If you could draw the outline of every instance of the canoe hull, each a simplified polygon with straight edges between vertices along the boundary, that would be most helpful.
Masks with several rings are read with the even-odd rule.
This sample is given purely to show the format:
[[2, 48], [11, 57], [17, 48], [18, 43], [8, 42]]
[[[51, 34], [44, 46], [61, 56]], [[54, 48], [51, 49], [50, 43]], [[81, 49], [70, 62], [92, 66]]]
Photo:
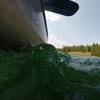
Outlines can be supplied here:
[[40, 43], [48, 41], [47, 40], [47, 28], [45, 18], [44, 11], [41, 0], [0, 0], [0, 47], [6, 49], [12, 48], [17, 49], [24, 46], [28, 44], [35, 45]]

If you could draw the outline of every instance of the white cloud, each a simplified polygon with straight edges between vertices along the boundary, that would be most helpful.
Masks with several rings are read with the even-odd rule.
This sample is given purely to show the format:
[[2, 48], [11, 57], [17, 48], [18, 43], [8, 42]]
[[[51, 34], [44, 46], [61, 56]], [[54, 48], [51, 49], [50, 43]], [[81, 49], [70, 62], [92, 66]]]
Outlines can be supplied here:
[[65, 44], [66, 46], [66, 42], [59, 40], [58, 37], [53, 34], [50, 34], [49, 36], [48, 43], [53, 44], [56, 48], [60, 48], [64, 46]]
[[54, 12], [45, 11], [46, 17], [47, 20], [51, 22], [54, 22], [60, 19], [60, 15], [53, 13]]
[[[48, 43], [49, 43], [53, 45], [57, 48], [60, 48], [64, 46], [65, 44], [66, 46], [66, 43], [58, 38], [57, 36], [53, 34], [49, 34]], [[53, 24], [52, 22], [58, 21], [61, 17], [60, 15], [47, 11], [45, 11], [46, 15], [47, 22], [49, 22]]]

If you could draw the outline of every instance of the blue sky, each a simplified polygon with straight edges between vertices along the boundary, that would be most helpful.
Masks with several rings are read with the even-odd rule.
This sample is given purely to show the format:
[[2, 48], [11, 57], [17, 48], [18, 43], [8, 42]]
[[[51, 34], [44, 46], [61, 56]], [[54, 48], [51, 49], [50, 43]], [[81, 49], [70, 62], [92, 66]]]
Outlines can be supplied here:
[[87, 44], [98, 43], [96, 42], [100, 43], [100, 11], [99, 13], [100, 5], [100, 0], [72, 0], [75, 1], [79, 4], [80, 8], [78, 12], [73, 16], [70, 17], [64, 16], [57, 14], [49, 12], [46, 11], [46, 15], [48, 28], [49, 38], [48, 42], [56, 46], [57, 47], [61, 47], [65, 45], [76, 45], [85, 44], [85, 45]]

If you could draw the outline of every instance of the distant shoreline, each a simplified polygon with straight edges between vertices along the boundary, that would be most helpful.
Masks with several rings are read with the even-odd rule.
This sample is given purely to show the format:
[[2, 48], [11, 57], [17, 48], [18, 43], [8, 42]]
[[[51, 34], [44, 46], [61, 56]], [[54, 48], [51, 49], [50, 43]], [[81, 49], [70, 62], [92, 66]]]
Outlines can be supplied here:
[[93, 57], [100, 58], [99, 56], [92, 56], [91, 52], [84, 52], [86, 53], [82, 52], [70, 52], [68, 53], [70, 56], [79, 57]]
[[71, 54], [69, 55], [80, 56], [93, 56], [100, 57], [100, 44], [96, 43], [97, 44], [93, 43], [92, 45], [88, 45], [84, 46], [86, 45], [82, 45], [76, 46], [77, 45], [69, 46], [63, 46], [63, 48], [59, 49], [58, 50], [66, 54], [67, 53]]
[[92, 52], [69, 52], [68, 54], [72, 56], [92, 56], [91, 53]]

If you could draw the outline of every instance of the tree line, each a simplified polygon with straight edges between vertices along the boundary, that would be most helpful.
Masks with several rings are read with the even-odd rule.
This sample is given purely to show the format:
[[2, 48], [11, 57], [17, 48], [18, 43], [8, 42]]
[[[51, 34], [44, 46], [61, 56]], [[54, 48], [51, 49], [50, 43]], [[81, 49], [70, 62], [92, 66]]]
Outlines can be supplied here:
[[63, 48], [57, 49], [60, 51], [64, 53], [73, 52], [81, 52], [85, 53], [86, 52], [91, 52], [91, 55], [94, 56], [100, 56], [100, 44], [96, 43], [91, 44], [93, 45], [81, 45], [75, 46], [77, 45], [69, 46], [63, 46]]

